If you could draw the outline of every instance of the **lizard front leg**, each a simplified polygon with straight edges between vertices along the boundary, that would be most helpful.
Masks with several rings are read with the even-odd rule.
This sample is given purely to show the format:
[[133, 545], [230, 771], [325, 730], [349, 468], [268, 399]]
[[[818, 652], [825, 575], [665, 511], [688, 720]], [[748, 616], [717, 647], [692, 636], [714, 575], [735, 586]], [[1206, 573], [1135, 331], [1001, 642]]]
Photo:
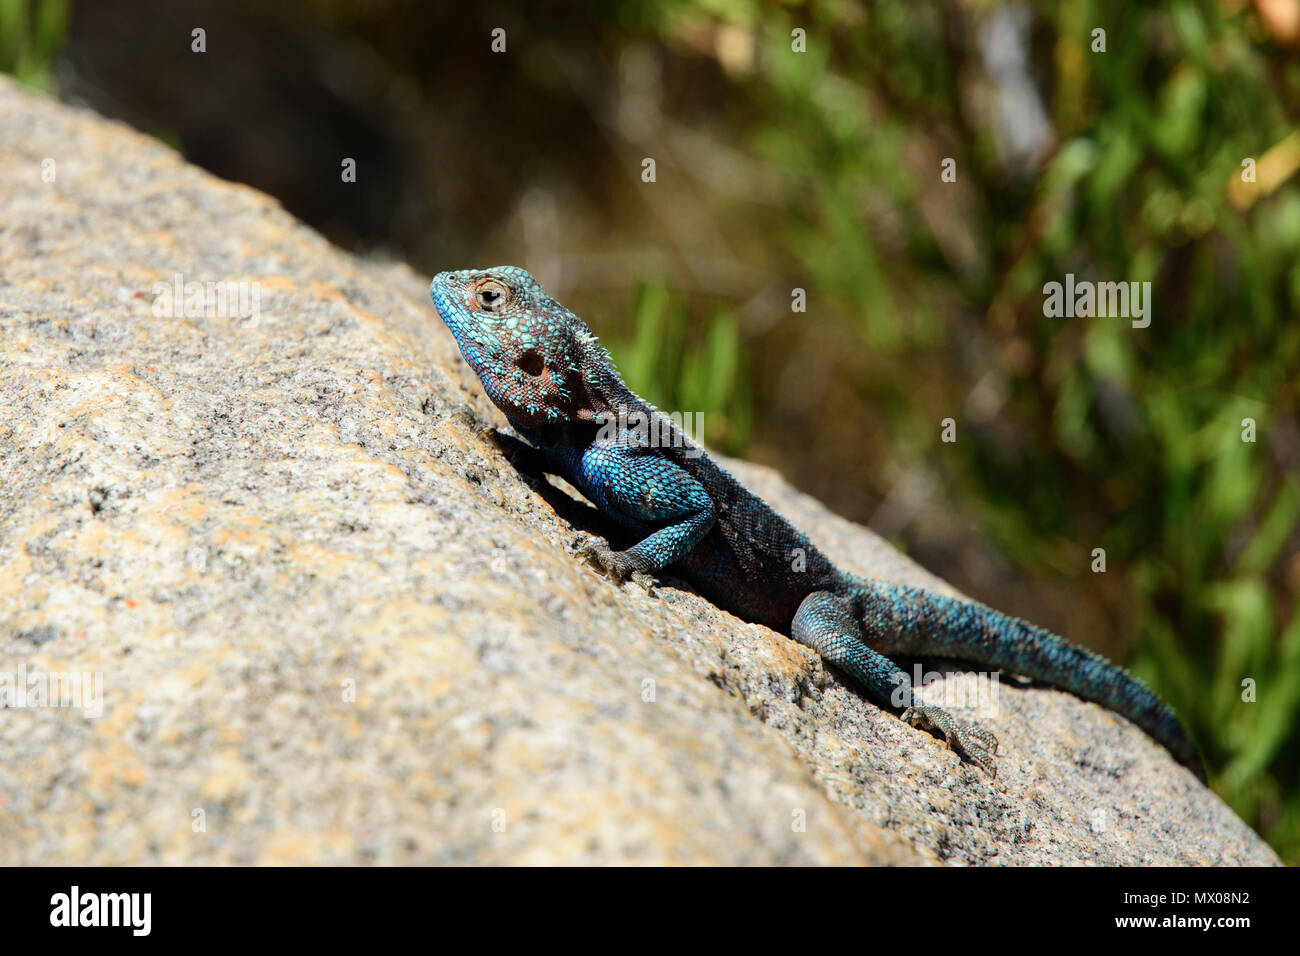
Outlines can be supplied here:
[[618, 580], [632, 579], [649, 590], [654, 582], [652, 574], [674, 563], [691, 551], [717, 521], [714, 506], [703, 485], [676, 464], [638, 446], [597, 443], [589, 447], [581, 456], [580, 471], [584, 490], [602, 510], [634, 526], [656, 528], [634, 546], [624, 551], [614, 551], [598, 538], [587, 542], [578, 554]]
[[912, 682], [906, 673], [890, 660], [865, 644], [862, 626], [853, 616], [849, 602], [828, 590], [810, 593], [803, 601], [793, 620], [791, 635], [797, 641], [815, 650], [823, 659], [855, 680], [877, 701], [886, 706], [904, 708], [901, 718], [914, 726], [940, 731], [951, 749], [996, 777], [994, 759], [998, 746], [996, 736], [974, 725], [959, 722], [942, 708], [923, 704], [914, 698]]

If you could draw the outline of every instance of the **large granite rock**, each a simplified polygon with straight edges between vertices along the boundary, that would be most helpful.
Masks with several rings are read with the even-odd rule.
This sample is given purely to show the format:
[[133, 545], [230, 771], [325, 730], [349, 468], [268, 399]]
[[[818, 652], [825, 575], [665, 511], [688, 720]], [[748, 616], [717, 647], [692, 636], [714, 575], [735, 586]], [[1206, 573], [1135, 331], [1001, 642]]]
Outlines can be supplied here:
[[[102, 696], [68, 697], [82, 707], [14, 706], [0, 713], [0, 862], [9, 863], [1077, 863], [1275, 863], [1276, 857], [1223, 803], [1125, 720], [1064, 693], [1003, 683], [990, 726], [1003, 742], [996, 781], [858, 696], [792, 640], [721, 612], [685, 589], [664, 586], [656, 597], [600, 579], [569, 553], [578, 529], [601, 531], [597, 516], [557, 486], [521, 476], [478, 431], [499, 421], [426, 299], [424, 278], [403, 267], [370, 265], [337, 251], [258, 192], [214, 180], [153, 140], [94, 117], [0, 84], [0, 679], [86, 672], [102, 680]], [[764, 471], [735, 469], [852, 570], [943, 587], [865, 530], [837, 518]], [[158, 286], [183, 281], [255, 283], [260, 315], [155, 313]], [[974, 680], [957, 672], [943, 679], [950, 690]]]

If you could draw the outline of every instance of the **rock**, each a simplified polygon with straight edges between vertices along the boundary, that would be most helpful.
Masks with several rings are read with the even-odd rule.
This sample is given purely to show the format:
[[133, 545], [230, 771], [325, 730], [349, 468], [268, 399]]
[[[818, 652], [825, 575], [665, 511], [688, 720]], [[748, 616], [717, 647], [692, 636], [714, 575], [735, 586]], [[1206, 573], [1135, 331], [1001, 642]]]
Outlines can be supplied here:
[[[12, 706], [0, 721], [0, 861], [7, 864], [344, 863], [928, 863], [1275, 864], [1273, 852], [1218, 799], [1125, 720], [1064, 693], [1003, 682], [990, 726], [1003, 742], [996, 781], [866, 701], [785, 636], [737, 620], [669, 580], [656, 596], [600, 579], [571, 555], [579, 531], [603, 531], [599, 517], [560, 485], [520, 475], [479, 430], [500, 423], [426, 298], [426, 279], [403, 266], [367, 263], [336, 250], [264, 196], [187, 166], [170, 148], [117, 125], [0, 84], [0, 678], [89, 673], [74, 706]], [[767, 471], [737, 463], [734, 469], [855, 571], [943, 587], [867, 531], [835, 517]], [[154, 314], [177, 274], [184, 282], [245, 283], [246, 306]], [[955, 672], [943, 686], [973, 686], [973, 677]]]

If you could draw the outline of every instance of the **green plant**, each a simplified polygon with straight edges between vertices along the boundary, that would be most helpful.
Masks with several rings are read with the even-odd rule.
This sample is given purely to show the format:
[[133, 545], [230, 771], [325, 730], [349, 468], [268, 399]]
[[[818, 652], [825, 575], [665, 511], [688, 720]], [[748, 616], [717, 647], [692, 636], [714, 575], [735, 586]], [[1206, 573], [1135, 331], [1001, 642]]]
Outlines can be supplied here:
[[0, 71], [12, 73], [22, 84], [49, 91], [53, 85], [51, 70], [53, 59], [67, 36], [70, 0], [0, 0]]
[[611, 353], [631, 388], [666, 413], [692, 414], [691, 422], [703, 421], [703, 434], [694, 436], [725, 452], [736, 453], [748, 444], [752, 422], [752, 400], [737, 324], [730, 310], [715, 309], [704, 324], [704, 335], [693, 340], [688, 337], [687, 307], [683, 300], [674, 298], [662, 283], [646, 283], [638, 289], [631, 339], [609, 342]]

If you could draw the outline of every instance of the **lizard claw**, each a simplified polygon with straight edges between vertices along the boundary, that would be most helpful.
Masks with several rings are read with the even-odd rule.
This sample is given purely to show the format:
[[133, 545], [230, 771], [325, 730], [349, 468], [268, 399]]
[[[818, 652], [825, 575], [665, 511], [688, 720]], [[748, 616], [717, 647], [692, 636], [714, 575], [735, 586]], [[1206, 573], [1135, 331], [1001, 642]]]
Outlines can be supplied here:
[[585, 536], [580, 538], [575, 551], [575, 555], [579, 560], [591, 565], [601, 572], [605, 572], [604, 556], [612, 553], [604, 539], [593, 536]]
[[996, 765], [993, 759], [998, 749], [998, 740], [992, 733], [972, 724], [960, 723], [946, 711], [937, 707], [925, 705], [913, 705], [905, 710], [901, 716], [903, 720], [918, 728], [938, 731], [944, 736], [949, 748], [978, 766], [996, 779]]
[[587, 538], [577, 549], [576, 555], [579, 559], [589, 564], [601, 573], [609, 576], [619, 583], [630, 580], [642, 586], [652, 596], [657, 583], [654, 577], [642, 569], [636, 558], [623, 551], [613, 551], [604, 540], [595, 536]]
[[648, 595], [654, 596], [657, 583], [654, 577], [647, 573], [642, 571], [634, 571], [629, 575], [630, 579], [644, 588]]

